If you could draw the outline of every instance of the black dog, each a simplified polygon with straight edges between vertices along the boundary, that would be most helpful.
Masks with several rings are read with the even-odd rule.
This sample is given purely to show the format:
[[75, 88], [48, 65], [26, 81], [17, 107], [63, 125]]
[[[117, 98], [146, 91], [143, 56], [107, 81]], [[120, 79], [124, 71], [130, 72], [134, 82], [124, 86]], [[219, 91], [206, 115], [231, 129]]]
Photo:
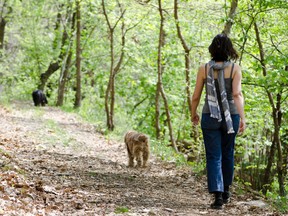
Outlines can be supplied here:
[[32, 95], [35, 107], [36, 106], [46, 106], [44, 105], [48, 104], [47, 98], [46, 97], [44, 93], [42, 93], [44, 92], [40, 90], [37, 90], [33, 91]]

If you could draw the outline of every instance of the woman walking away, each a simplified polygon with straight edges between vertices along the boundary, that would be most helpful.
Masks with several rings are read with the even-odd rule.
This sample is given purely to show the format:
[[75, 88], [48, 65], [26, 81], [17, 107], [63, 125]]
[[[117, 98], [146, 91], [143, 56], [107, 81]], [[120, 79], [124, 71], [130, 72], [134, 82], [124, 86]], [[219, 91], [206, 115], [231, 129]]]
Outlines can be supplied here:
[[201, 127], [205, 146], [208, 189], [209, 193], [213, 193], [215, 198], [214, 202], [210, 206], [215, 209], [221, 209], [222, 205], [229, 202], [230, 195], [229, 188], [233, 181], [234, 169], [234, 149], [236, 134], [244, 132], [246, 126], [244, 110], [244, 100], [241, 88], [241, 80], [242, 76], [240, 66], [230, 60], [237, 60], [238, 55], [227, 35], [223, 34], [218, 34], [213, 40], [209, 47], [209, 51], [212, 58], [208, 63], [201, 65], [198, 71], [195, 89], [192, 98], [192, 121], [196, 126], [199, 122], [200, 118], [197, 113], [197, 109], [201, 96], [204, 85], [206, 86], [206, 91], [205, 102], [202, 110]]

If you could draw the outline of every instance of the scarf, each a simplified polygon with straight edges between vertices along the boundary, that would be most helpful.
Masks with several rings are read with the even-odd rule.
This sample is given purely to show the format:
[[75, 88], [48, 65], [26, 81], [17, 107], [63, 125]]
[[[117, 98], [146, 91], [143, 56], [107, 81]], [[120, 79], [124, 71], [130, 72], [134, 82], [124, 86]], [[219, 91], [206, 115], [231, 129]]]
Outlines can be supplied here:
[[210, 117], [218, 119], [218, 123], [222, 121], [222, 117], [218, 99], [215, 85], [214, 70], [218, 71], [218, 81], [221, 98], [221, 101], [223, 109], [227, 127], [227, 132], [228, 134], [232, 133], [236, 133], [235, 132], [233, 128], [233, 123], [231, 117], [228, 100], [227, 99], [227, 95], [225, 87], [224, 74], [224, 68], [225, 68], [231, 64], [229, 61], [226, 61], [222, 64], [216, 64], [216, 62], [212, 60], [209, 63], [209, 70], [207, 76], [207, 96], [208, 104], [210, 111]]

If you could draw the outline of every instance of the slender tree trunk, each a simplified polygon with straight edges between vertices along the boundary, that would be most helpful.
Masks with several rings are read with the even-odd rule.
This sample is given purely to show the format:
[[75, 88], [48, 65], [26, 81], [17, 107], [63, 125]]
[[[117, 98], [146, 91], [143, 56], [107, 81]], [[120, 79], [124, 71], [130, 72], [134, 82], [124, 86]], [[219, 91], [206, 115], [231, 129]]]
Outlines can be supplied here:
[[233, 23], [234, 18], [235, 16], [238, 3], [238, 0], [232, 0], [229, 14], [224, 28], [223, 33], [227, 35], [229, 35], [230, 34]]
[[242, 33], [244, 37], [244, 40], [242, 45], [240, 49], [241, 49], [239, 60], [239, 65], [241, 65], [242, 60], [244, 53], [245, 47], [248, 40], [248, 33], [251, 29], [252, 28], [255, 21], [255, 17], [254, 16], [252, 17], [247, 29], [243, 29], [243, 32]]
[[282, 136], [281, 137], [281, 142], [283, 146], [283, 159], [284, 157], [283, 164], [283, 168], [284, 174], [282, 175], [287, 176], [288, 168], [288, 129], [285, 129]]
[[[191, 90], [190, 66], [190, 52], [191, 48], [189, 48], [182, 34], [180, 25], [179, 21], [178, 12], [178, 0], [174, 0], [174, 17], [176, 25], [177, 33], [177, 35], [181, 43], [184, 50], [185, 56], [185, 74], [186, 88], [185, 86], [186, 92], [187, 102], [188, 106], [191, 125], [192, 129], [192, 133], [194, 141], [194, 143], [197, 143], [198, 141], [199, 136], [197, 127], [193, 124], [192, 115], [192, 97]], [[193, 148], [193, 146], [190, 147]]]
[[157, 62], [158, 68], [158, 77], [157, 90], [159, 90], [160, 88], [161, 95], [163, 99], [164, 103], [165, 111], [167, 119], [168, 129], [169, 127], [169, 133], [171, 144], [173, 148], [177, 153], [178, 151], [178, 150], [174, 137], [173, 133], [173, 129], [171, 119], [168, 102], [163, 86], [162, 79], [163, 69], [164, 67], [162, 63], [162, 48], [164, 44], [164, 34], [165, 36], [164, 29], [164, 17], [163, 13], [161, 0], [158, 0], [160, 17], [160, 29], [159, 34], [158, 53], [158, 58]]
[[110, 83], [111, 77], [108, 82], [107, 89], [106, 87], [105, 100], [105, 107], [106, 119], [106, 123], [107, 127], [109, 130], [113, 130], [114, 129], [114, 125], [112, 121], [113, 118], [109, 115], [111, 114], [110, 112], [109, 103], [110, 87], [111, 89], [110, 85], [111, 85]]
[[0, 20], [1, 18], [0, 23], [0, 49], [1, 51], [4, 47], [4, 39], [5, 31], [6, 21], [4, 17], [1, 17]]
[[77, 108], [81, 106], [81, 13], [80, 0], [76, 0], [76, 89], [75, 102], [74, 107]]
[[[283, 170], [284, 174], [283, 174], [287, 179], [288, 165], [288, 128], [286, 128], [283, 132], [282, 136], [281, 137], [281, 142], [283, 146]], [[285, 70], [288, 71], [288, 66], [285, 66]], [[282, 119], [282, 115], [281, 113], [281, 117]]]
[[262, 183], [263, 186], [262, 187], [263, 192], [265, 195], [270, 188], [271, 178], [271, 171], [274, 160], [275, 153], [276, 149], [276, 145], [274, 140], [273, 138], [272, 144], [268, 153], [268, 159], [264, 174], [263, 180]]
[[[177, 35], [180, 40], [185, 53], [185, 72], [186, 90], [187, 102], [190, 114], [191, 117], [191, 111], [192, 109], [191, 104], [192, 106], [191, 92], [190, 85], [191, 87], [190, 76], [190, 60], [189, 55], [190, 57], [190, 52], [191, 48], [189, 48], [182, 34], [179, 22], [178, 13], [178, 0], [174, 0], [174, 15], [176, 26], [177, 31]], [[191, 120], [191, 125], [192, 123], [192, 118]]]
[[6, 3], [9, 1], [5, 0], [4, 0], [2, 4], [1, 2], [0, 9], [1, 10], [0, 17], [0, 49], [1, 51], [4, 47], [5, 28], [7, 23], [7, 17], [11, 12], [12, 14], [12, 9], [11, 7], [7, 7]]
[[161, 138], [161, 134], [160, 119], [160, 97], [161, 95], [160, 84], [161, 83], [157, 82], [155, 98], [155, 126], [156, 138], [159, 139]]
[[120, 72], [120, 68], [122, 64], [124, 56], [125, 38], [125, 32], [124, 27], [125, 29], [124, 21], [122, 22], [121, 29], [121, 52], [117, 63], [115, 63], [114, 44], [114, 31], [118, 24], [123, 18], [125, 12], [122, 8], [121, 4], [117, 0], [118, 6], [120, 9], [121, 13], [120, 17], [117, 20], [114, 26], [112, 26], [109, 20], [106, 10], [104, 0], [102, 0], [102, 7], [103, 11], [109, 31], [110, 41], [110, 72], [109, 79], [105, 93], [105, 104], [106, 120], [107, 128], [112, 131], [114, 130], [114, 117], [115, 95], [115, 79], [116, 75]]
[[107, 127], [109, 130], [113, 130], [114, 128], [113, 118], [111, 115], [110, 107], [109, 104], [111, 93], [112, 82], [114, 82], [113, 77], [114, 59], [114, 29], [111, 25], [107, 14], [106, 11], [104, 0], [102, 0], [102, 6], [103, 10], [106, 20], [109, 29], [110, 47], [110, 71], [109, 80], [106, 88], [105, 99], [105, 103], [106, 121]]
[[57, 99], [56, 106], [62, 106], [64, 102], [64, 100], [65, 88], [69, 72], [72, 58], [72, 50], [70, 49], [68, 56], [66, 60], [65, 67], [64, 66], [63, 70], [60, 75], [58, 89], [58, 94]]
[[[284, 197], [285, 193], [284, 181], [283, 170], [283, 161], [282, 148], [280, 140], [281, 117], [282, 116], [281, 111], [281, 93], [278, 93], [276, 97], [276, 105], [275, 105], [272, 93], [267, 89], [266, 88], [266, 93], [267, 93], [270, 104], [272, 108], [272, 114], [274, 126], [273, 139], [273, 143], [272, 147], [277, 149], [278, 156], [277, 161], [277, 169], [279, 188], [279, 195]], [[260, 34], [257, 23], [255, 21], [254, 23], [254, 28], [256, 36], [256, 40], [258, 44], [260, 56], [260, 61], [262, 68], [263, 76], [267, 76], [267, 73], [265, 61], [265, 57], [264, 48], [261, 41]], [[270, 150], [269, 160], [265, 172], [264, 180], [263, 185], [269, 185], [271, 180], [271, 176], [267, 175], [271, 173], [271, 169], [274, 158], [271, 154], [272, 152], [274, 155], [274, 149]]]
[[[72, 47], [71, 49], [74, 39], [73, 41], [73, 37], [71, 37], [70, 41], [69, 39], [69, 44], [67, 49], [65, 50], [68, 50], [68, 55], [65, 60], [65, 56], [63, 56], [63, 64], [61, 68], [62, 68], [59, 79], [58, 88], [58, 94], [57, 99], [56, 106], [62, 106], [64, 102], [65, 88], [69, 73], [72, 59], [72, 53], [73, 55]], [[75, 30], [76, 14], [74, 11], [72, 18], [71, 25], [72, 32], [76, 31]], [[64, 38], [66, 38], [64, 41], [62, 36], [62, 45], [67, 43], [66, 40], [68, 39], [68, 35], [64, 33], [63, 34]], [[59, 21], [59, 16], [58, 19]]]
[[279, 107], [277, 105], [275, 110], [273, 110], [274, 131], [274, 140], [276, 144], [277, 148], [278, 155], [277, 166], [278, 179], [279, 187], [279, 195], [281, 196], [285, 196], [286, 192], [285, 191], [284, 180], [283, 161], [282, 145], [281, 144], [280, 136], [281, 118], [281, 112], [278, 108], [280, 108], [281, 98], [281, 94], [277, 94], [277, 104], [279, 104]]
[[157, 68], [157, 81], [155, 99], [155, 123], [156, 135], [157, 139], [159, 139], [163, 136], [161, 133], [160, 114], [161, 105], [160, 102], [161, 95], [162, 81], [162, 75], [164, 68], [162, 64], [162, 48], [165, 44], [164, 24], [164, 18], [162, 8], [161, 0], [158, 0], [160, 17], [160, 25], [159, 34], [158, 49]]

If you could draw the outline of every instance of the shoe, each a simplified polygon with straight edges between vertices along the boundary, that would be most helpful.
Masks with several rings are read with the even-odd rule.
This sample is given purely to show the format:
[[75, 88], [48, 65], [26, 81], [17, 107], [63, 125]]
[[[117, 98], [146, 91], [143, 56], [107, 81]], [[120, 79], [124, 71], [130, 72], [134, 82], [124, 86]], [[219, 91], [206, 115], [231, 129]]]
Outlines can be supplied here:
[[224, 191], [222, 194], [223, 203], [226, 204], [230, 202], [231, 193], [228, 191]]
[[211, 204], [211, 208], [214, 209], [222, 209], [223, 202], [222, 193], [223, 192], [216, 192], [214, 193], [215, 201]]

